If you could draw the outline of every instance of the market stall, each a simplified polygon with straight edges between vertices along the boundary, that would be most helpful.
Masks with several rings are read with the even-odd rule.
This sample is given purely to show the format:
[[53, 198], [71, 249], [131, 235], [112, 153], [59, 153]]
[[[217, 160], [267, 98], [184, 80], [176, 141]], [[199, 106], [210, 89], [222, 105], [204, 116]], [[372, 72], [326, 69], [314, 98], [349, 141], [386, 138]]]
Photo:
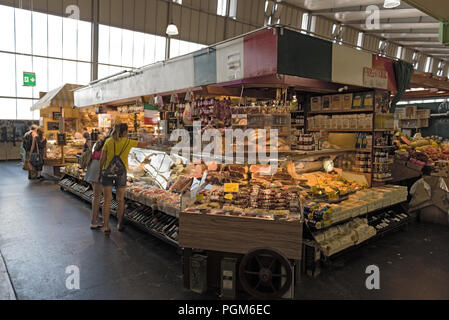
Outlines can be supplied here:
[[39, 110], [40, 114], [40, 124], [44, 130], [47, 140], [57, 140], [57, 133], [69, 133], [73, 130], [79, 132], [83, 123], [81, 123], [80, 109], [74, 108], [74, 102], [73, 91], [83, 86], [72, 84], [65, 84], [44, 94], [39, 101], [38, 101], [31, 107], [31, 111], [35, 111]]
[[[75, 91], [76, 105], [84, 109], [97, 105], [113, 108], [132, 103], [138, 98], [160, 113], [163, 145], [144, 150], [132, 149], [130, 157], [130, 179], [126, 195], [128, 206], [125, 219], [140, 228], [183, 249], [184, 285], [198, 293], [217, 287], [223, 297], [236, 297], [243, 291], [255, 297], [266, 298], [293, 297], [294, 281], [300, 278], [301, 271], [314, 275], [318, 273], [320, 261], [328, 259], [406, 225], [409, 219], [404, 203], [407, 199], [407, 188], [384, 185], [392, 179], [391, 165], [393, 158], [393, 114], [389, 113], [390, 96], [397, 90], [392, 60], [305, 35], [288, 28], [276, 27], [257, 31], [194, 53], [145, 67], [130, 75], [118, 76]], [[186, 129], [190, 138], [201, 140], [206, 129], [215, 129], [214, 136], [221, 138], [217, 152], [212, 153], [190, 143], [181, 155], [171, 152], [178, 141], [169, 141], [170, 132], [181, 128]], [[67, 167], [61, 187], [91, 201], [92, 193], [89, 186], [80, 182], [81, 170]], [[247, 133], [243, 140], [225, 140], [230, 131]], [[274, 163], [276, 172], [267, 172], [267, 164], [261, 162], [261, 154]], [[263, 135], [268, 136], [261, 147], [258, 142]], [[271, 146], [276, 146], [276, 156], [271, 157]], [[269, 137], [273, 129], [278, 138]]]
[[[45, 136], [48, 142], [47, 158], [44, 161], [44, 172], [53, 176], [59, 176], [59, 168], [64, 166], [68, 163], [76, 162], [76, 155], [82, 153], [84, 140], [76, 140], [71, 136], [72, 131], [80, 132], [82, 128], [89, 126], [92, 116], [74, 107], [73, 91], [82, 86], [73, 84], [66, 84], [43, 95], [40, 100], [31, 107], [32, 111], [40, 110], [40, 125], [44, 130]], [[83, 119], [89, 119], [89, 121], [83, 121]]]

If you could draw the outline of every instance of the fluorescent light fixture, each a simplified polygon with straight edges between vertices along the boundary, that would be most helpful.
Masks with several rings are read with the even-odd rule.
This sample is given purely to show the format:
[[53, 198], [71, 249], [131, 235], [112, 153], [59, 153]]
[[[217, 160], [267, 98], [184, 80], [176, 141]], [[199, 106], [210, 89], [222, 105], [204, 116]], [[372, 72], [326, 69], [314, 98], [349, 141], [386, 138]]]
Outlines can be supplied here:
[[388, 8], [389, 9], [394, 8], [400, 5], [401, 3], [401, 1], [399, 0], [385, 0], [384, 3], [384, 8]]
[[446, 93], [446, 91], [437, 91], [437, 94], [442, 94]]
[[175, 36], [179, 34], [179, 32], [177, 26], [174, 24], [172, 23], [168, 25], [166, 30], [166, 34], [169, 36]]
[[422, 91], [426, 91], [429, 89], [423, 88], [409, 88], [411, 89], [407, 89], [406, 92]]

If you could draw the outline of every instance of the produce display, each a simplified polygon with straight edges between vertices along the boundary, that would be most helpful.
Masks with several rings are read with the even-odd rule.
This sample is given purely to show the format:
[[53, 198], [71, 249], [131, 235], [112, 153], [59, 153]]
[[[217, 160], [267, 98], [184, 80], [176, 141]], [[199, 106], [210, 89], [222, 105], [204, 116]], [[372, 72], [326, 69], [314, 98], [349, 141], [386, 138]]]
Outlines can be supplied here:
[[419, 136], [415, 138], [410, 138], [399, 132], [395, 136], [395, 143], [398, 148], [396, 152], [397, 157], [402, 160], [409, 161], [414, 164], [421, 167], [426, 165], [433, 166], [438, 161], [445, 160], [449, 160], [449, 142], [442, 142], [442, 138], [438, 137], [423, 138]]

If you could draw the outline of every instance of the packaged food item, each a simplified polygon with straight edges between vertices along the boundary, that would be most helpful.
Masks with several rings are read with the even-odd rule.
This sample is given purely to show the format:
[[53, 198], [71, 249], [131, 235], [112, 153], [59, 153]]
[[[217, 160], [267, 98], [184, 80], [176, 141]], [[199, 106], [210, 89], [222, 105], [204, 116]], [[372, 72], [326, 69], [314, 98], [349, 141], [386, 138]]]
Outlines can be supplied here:
[[322, 111], [330, 111], [331, 107], [331, 97], [333, 96], [328, 95], [330, 96], [323, 96], [322, 99]]
[[311, 111], [316, 111], [314, 112], [321, 111], [322, 101], [321, 102], [321, 97], [312, 97], [311, 100]]
[[342, 110], [343, 102], [343, 95], [337, 94], [338, 95], [333, 95], [331, 99], [331, 110], [334, 111], [338, 111]]

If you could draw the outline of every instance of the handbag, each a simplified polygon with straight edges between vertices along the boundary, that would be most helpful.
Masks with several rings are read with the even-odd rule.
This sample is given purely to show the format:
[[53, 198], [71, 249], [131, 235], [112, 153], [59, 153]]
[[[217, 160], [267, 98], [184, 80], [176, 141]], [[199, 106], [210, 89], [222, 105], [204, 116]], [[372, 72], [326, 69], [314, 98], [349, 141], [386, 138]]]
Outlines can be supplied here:
[[92, 152], [89, 148], [88, 150], [84, 152], [81, 156], [79, 160], [80, 169], [84, 169], [88, 168], [92, 160]]
[[23, 165], [22, 169], [26, 171], [29, 171], [33, 169], [30, 163], [30, 161], [27, 156], [26, 158]]
[[36, 140], [36, 145], [35, 147], [37, 150], [36, 154], [35, 152], [31, 153], [30, 157], [30, 161], [31, 165], [35, 168], [38, 168], [42, 166], [43, 164], [43, 160], [40, 156], [39, 147], [37, 146], [37, 142]]

